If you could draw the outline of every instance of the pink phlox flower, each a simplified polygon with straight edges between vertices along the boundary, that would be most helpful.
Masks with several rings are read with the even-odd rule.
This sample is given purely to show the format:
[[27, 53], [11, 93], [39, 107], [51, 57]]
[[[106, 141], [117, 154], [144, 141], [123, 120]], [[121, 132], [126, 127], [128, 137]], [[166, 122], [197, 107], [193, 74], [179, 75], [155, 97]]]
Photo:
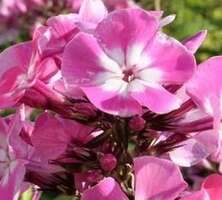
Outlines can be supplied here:
[[0, 146], [0, 194], [1, 198], [9, 200], [16, 199], [18, 198], [18, 194], [22, 186], [25, 173], [25, 166], [28, 162], [29, 157], [28, 153], [30, 149], [23, 139], [19, 136], [22, 128], [22, 119], [19, 111], [12, 117], [8, 123], [2, 117], [0, 120], [1, 137]]
[[105, 112], [126, 117], [142, 113], [141, 106], [144, 106], [157, 113], [166, 113], [180, 107], [180, 100], [173, 94], [167, 91], [164, 86], [168, 84], [182, 84], [191, 77], [195, 68], [195, 63], [193, 55], [182, 44], [175, 40], [158, 31], [160, 26], [158, 21], [154, 16], [139, 9], [126, 9], [124, 10], [116, 11], [109, 14], [96, 28], [94, 36], [86, 33], [80, 33], [72, 39], [65, 49], [62, 64], [62, 74], [68, 85], [75, 86], [79, 86], [84, 92], [90, 101], [99, 109]]

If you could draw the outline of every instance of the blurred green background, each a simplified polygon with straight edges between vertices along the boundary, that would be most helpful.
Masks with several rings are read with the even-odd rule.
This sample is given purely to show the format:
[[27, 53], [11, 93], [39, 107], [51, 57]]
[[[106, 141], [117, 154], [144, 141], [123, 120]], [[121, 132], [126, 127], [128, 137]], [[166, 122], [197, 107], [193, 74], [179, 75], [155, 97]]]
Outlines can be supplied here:
[[174, 22], [166, 27], [165, 30], [172, 36], [176, 37], [177, 39], [182, 40], [186, 37], [193, 34], [198, 31], [203, 29], [207, 29], [208, 33], [207, 38], [199, 50], [197, 54], [198, 61], [202, 61], [206, 59], [211, 56], [214, 56], [222, 54], [222, 0], [144, 0], [140, 2], [144, 8], [151, 9], [161, 9], [165, 11], [165, 15], [172, 14], [176, 14], [176, 18]]
[[[143, 7], [147, 9], [160, 9], [165, 11], [165, 16], [171, 14], [176, 14], [176, 20], [171, 24], [166, 27], [165, 30], [168, 34], [180, 40], [182, 40], [187, 37], [203, 29], [208, 29], [208, 34], [207, 38], [202, 46], [198, 51], [197, 56], [198, 62], [202, 61], [206, 59], [211, 56], [222, 54], [222, 0], [141, 0], [137, 2]], [[24, 40], [28, 40], [28, 34], [23, 31], [21, 32], [15, 41], [1, 45], [0, 49], [3, 49], [9, 45], [13, 43], [19, 42]], [[57, 198], [50, 194], [44, 194], [41, 200], [45, 200], [54, 199], [59, 200], [70, 199], [69, 197], [65, 197]], [[30, 200], [30, 191], [21, 197], [21, 200]], [[20, 30], [24, 30], [22, 26]]]

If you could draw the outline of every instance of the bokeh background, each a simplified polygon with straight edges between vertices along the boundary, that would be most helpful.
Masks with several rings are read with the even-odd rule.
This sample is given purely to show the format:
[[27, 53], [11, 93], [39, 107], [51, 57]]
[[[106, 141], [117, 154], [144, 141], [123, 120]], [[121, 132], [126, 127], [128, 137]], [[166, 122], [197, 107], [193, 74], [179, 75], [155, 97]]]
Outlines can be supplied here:
[[[165, 15], [172, 14], [176, 14], [176, 20], [171, 24], [164, 28], [166, 32], [180, 40], [182, 40], [186, 37], [193, 34], [198, 31], [204, 29], [208, 29], [208, 34], [207, 38], [199, 51], [197, 55], [198, 61], [201, 61], [209, 57], [214, 55], [218, 55], [222, 53], [222, 0], [137, 0], [136, 2], [144, 8], [149, 9], [160, 9], [165, 11]], [[11, 44], [27, 40], [31, 37], [27, 30], [34, 24], [38, 22], [44, 22], [47, 17], [58, 14], [72, 12], [64, 3], [65, 0], [48, 0], [49, 3], [43, 7], [37, 7], [31, 10], [25, 15], [21, 15], [12, 20], [17, 22], [9, 21], [7, 25], [0, 20], [0, 51], [4, 49]], [[52, 2], [56, 2], [56, 6], [52, 6]]]
[[[196, 54], [198, 62], [200, 62], [211, 56], [214, 56], [222, 54], [222, 0], [137, 0], [137, 3], [146, 9], [165, 10], [165, 16], [171, 14], [176, 14], [176, 18], [173, 23], [164, 28], [168, 34], [180, 40], [182, 40], [200, 30], [207, 29], [208, 33], [207, 38]], [[48, 4], [43, 7], [39, 7], [33, 8], [24, 15], [19, 15], [12, 19], [5, 21], [0, 19], [0, 51], [13, 44], [20, 42], [25, 41], [30, 39], [30, 28], [35, 24], [40, 22], [43, 23], [49, 16], [71, 12], [71, 10], [64, 5], [63, 0], [52, 0]], [[46, 192], [41, 198], [41, 200], [71, 200], [71, 197], [56, 197], [52, 194]], [[21, 200], [29, 200], [31, 195], [31, 190], [28, 190], [21, 198]], [[55, 2], [57, 6], [52, 6]], [[2, 2], [0, 1], [0, 9]]]
[[174, 22], [165, 28], [168, 33], [173, 36], [180, 40], [182, 40], [186, 37], [193, 34], [198, 31], [204, 29], [208, 30], [208, 34], [205, 41], [199, 50], [197, 56], [198, 60], [202, 61], [209, 57], [222, 54], [222, 0], [145, 0], [141, 1], [141, 5], [148, 9], [161, 9], [165, 11], [165, 14], [170, 14], [174, 13], [177, 16]]

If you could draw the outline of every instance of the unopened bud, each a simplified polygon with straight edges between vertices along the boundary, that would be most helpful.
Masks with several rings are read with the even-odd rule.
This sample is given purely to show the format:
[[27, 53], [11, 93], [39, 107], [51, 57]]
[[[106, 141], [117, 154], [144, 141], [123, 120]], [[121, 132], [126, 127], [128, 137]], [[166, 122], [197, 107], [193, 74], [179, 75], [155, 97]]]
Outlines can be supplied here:
[[129, 122], [129, 127], [134, 131], [140, 131], [144, 129], [145, 125], [145, 121], [142, 117], [138, 116], [136, 116], [132, 118]]
[[117, 160], [115, 156], [112, 154], [106, 154], [102, 156], [99, 161], [100, 161], [100, 164], [103, 170], [111, 172], [109, 171], [111, 171], [115, 168], [117, 164]]

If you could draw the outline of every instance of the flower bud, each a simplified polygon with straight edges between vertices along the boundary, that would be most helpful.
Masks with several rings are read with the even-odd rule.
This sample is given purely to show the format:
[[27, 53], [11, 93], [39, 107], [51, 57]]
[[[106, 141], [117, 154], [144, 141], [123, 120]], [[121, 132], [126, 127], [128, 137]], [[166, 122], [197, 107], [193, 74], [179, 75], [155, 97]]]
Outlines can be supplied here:
[[138, 116], [136, 116], [132, 118], [129, 122], [129, 127], [134, 131], [140, 131], [144, 129], [145, 125], [145, 121], [142, 117]]
[[99, 161], [101, 166], [103, 170], [111, 172], [109, 171], [111, 171], [116, 167], [117, 163], [117, 161], [114, 155], [112, 154], [104, 154], [100, 159]]

